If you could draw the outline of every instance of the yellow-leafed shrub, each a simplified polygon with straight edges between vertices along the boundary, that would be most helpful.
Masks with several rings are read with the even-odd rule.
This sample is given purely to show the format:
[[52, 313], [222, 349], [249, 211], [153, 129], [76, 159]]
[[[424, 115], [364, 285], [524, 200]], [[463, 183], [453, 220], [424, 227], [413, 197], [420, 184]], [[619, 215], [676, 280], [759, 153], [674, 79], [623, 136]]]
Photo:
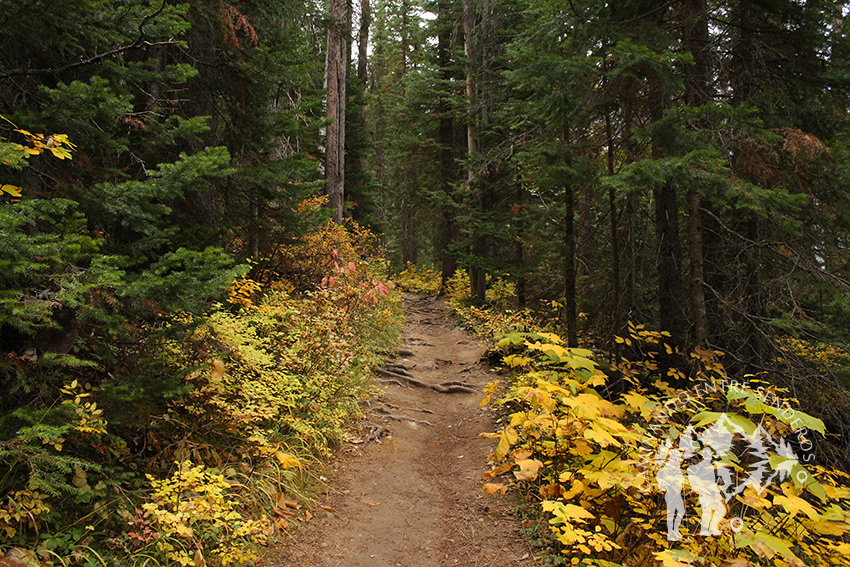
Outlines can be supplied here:
[[[659, 380], [652, 387], [643, 385], [638, 376], [658, 371], [650, 354], [646, 360], [624, 361], [614, 369], [623, 373], [628, 387], [616, 394], [609, 389], [609, 379], [587, 350], [566, 348], [559, 337], [545, 333], [515, 333], [500, 340], [500, 347], [517, 351], [504, 360], [514, 370], [509, 388], [498, 403], [509, 410], [502, 430], [488, 435], [499, 441], [491, 458], [494, 468], [485, 475], [485, 492], [497, 493], [519, 484], [532, 487], [562, 553], [575, 565], [661, 565], [665, 566], [752, 564], [802, 567], [806, 565], [850, 565], [850, 494], [844, 473], [814, 466], [813, 442], [826, 431], [822, 422], [800, 410], [778, 389], [753, 379], [736, 381], [727, 377], [718, 352], [699, 348], [691, 356], [693, 366], [688, 389], [678, 390]], [[665, 344], [665, 335], [630, 324], [630, 336], [620, 340], [640, 352], [675, 351]], [[488, 402], [495, 388], [488, 388]]]
[[239, 564], [255, 561], [259, 557], [255, 551], [256, 544], [265, 543], [273, 525], [267, 517], [251, 520], [245, 519], [240, 512], [238, 503], [223, 475], [212, 471], [201, 465], [194, 466], [189, 462], [175, 463], [177, 468], [171, 476], [162, 480], [155, 480], [148, 474], [152, 486], [151, 501], [142, 506], [146, 515], [153, 520], [152, 524], [159, 534], [155, 545], [167, 558], [181, 565], [198, 567], [197, 556], [206, 554], [218, 559], [222, 565]]

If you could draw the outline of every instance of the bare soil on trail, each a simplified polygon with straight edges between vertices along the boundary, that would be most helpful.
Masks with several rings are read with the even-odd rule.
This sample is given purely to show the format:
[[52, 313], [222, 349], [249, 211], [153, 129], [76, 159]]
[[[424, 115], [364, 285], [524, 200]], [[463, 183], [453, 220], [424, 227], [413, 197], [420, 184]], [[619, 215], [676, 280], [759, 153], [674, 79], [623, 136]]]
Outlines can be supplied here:
[[[393, 361], [407, 368], [415, 379], [429, 384], [462, 383], [472, 388], [474, 392], [441, 393], [428, 387], [409, 387], [409, 383], [384, 376], [375, 378], [386, 394], [369, 402], [366, 418], [340, 454], [340, 459], [311, 520], [298, 530], [297, 540], [272, 551], [263, 564], [269, 567], [437, 567], [532, 566], [536, 564], [508, 498], [484, 494], [481, 490], [487, 455], [494, 449], [493, 440], [480, 437], [481, 432], [495, 431], [490, 409], [480, 408], [481, 390], [494, 376], [480, 360], [484, 347], [476, 338], [457, 328], [440, 299], [405, 296], [406, 322], [403, 331], [404, 343], [399, 360]], [[367, 439], [381, 433], [379, 441]]]

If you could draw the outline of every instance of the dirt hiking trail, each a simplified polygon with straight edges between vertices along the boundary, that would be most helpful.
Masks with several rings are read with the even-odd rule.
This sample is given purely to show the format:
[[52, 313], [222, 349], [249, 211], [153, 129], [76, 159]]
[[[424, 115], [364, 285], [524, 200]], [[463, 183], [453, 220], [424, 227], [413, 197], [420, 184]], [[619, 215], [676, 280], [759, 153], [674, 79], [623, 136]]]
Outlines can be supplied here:
[[506, 498], [487, 495], [480, 491], [487, 456], [494, 448], [493, 441], [480, 437], [480, 433], [494, 430], [491, 410], [479, 408], [483, 387], [493, 378], [487, 367], [479, 362], [484, 347], [477, 339], [456, 327], [441, 300], [405, 295], [406, 320], [400, 358], [389, 363], [377, 381], [386, 394], [369, 402], [366, 417], [345, 447], [320, 500], [322, 506], [299, 532], [296, 541], [274, 550], [262, 564], [267, 567], [433, 567], [535, 566], [531, 550], [519, 531], [519, 520], [513, 516], [513, 506]]

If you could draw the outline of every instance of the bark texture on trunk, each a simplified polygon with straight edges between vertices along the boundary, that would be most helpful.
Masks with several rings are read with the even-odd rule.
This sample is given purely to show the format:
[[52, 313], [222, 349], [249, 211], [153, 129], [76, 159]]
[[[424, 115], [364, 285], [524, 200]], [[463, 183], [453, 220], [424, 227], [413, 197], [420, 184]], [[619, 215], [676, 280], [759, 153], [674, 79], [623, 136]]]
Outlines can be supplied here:
[[[711, 100], [711, 55], [709, 47], [709, 26], [706, 0], [686, 0], [684, 4], [685, 24], [683, 28], [683, 45], [693, 56], [694, 64], [687, 69], [685, 80], [685, 96], [687, 104], [694, 107], [702, 106]], [[709, 330], [705, 294], [702, 200], [698, 186], [692, 182], [687, 189], [686, 198], [686, 205], [688, 213], [689, 289], [689, 300], [694, 332], [694, 343], [703, 346], [708, 346]]]
[[325, 153], [325, 160], [326, 193], [334, 222], [341, 223], [343, 214], [345, 157], [345, 121], [347, 53], [349, 18], [346, 0], [329, 0], [329, 14], [330, 20], [328, 32], [326, 62], [327, 116], [329, 123], [326, 130]]

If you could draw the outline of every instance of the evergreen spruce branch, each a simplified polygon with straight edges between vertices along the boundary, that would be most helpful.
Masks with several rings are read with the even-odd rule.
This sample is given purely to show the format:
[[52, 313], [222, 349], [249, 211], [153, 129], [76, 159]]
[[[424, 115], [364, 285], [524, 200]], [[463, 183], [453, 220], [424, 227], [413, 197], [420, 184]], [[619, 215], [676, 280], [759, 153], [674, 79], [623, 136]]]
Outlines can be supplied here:
[[166, 5], [165, 0], [163, 0], [162, 5], [154, 12], [144, 17], [140, 23], [138, 28], [139, 34], [138, 38], [131, 43], [88, 58], [83, 60], [57, 67], [42, 69], [16, 69], [0, 73], [0, 80], [20, 76], [43, 75], [61, 74], [67, 71], [97, 63], [111, 57], [139, 47], [153, 47], [163, 45], [173, 45], [178, 42], [172, 38], [165, 41], [153, 42], [146, 41], [146, 36], [144, 28], [149, 21], [162, 13]]
[[792, 246], [782, 242], [754, 241], [741, 234], [722, 221], [718, 215], [706, 208], [700, 208], [701, 212], [710, 216], [726, 231], [748, 245], [769, 250], [791, 262], [795, 269], [799, 269], [826, 283], [831, 284], [850, 293], [850, 281], [823, 269], [804, 256], [794, 251]]

